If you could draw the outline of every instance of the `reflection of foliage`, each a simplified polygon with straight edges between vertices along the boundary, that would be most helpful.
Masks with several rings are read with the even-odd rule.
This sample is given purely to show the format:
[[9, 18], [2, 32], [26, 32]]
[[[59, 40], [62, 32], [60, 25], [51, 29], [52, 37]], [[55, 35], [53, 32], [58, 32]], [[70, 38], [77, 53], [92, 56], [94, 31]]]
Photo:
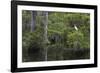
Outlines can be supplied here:
[[[58, 43], [51, 45], [48, 46], [48, 60], [63, 60], [63, 54], [64, 50], [61, 50], [65, 48], [64, 47], [62, 44], [56, 44]], [[58, 55], [58, 53], [59, 53], [59, 54]]]

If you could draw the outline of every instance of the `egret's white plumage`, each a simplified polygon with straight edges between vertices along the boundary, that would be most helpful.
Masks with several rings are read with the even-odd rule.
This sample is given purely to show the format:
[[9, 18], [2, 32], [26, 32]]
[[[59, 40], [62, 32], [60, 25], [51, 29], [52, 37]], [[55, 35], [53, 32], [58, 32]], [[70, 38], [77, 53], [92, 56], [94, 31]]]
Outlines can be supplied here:
[[78, 30], [77, 26], [75, 24], [74, 26], [75, 30]]

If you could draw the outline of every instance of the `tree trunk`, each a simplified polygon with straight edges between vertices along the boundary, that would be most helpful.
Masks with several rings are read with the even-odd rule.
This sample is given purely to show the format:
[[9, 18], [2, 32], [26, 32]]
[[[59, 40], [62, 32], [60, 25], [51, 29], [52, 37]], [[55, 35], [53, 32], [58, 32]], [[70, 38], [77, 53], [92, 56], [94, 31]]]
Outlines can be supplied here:
[[42, 12], [42, 18], [43, 16], [42, 20], [43, 30], [43, 40], [45, 47], [44, 46], [45, 57], [45, 61], [47, 61], [47, 49], [48, 39], [47, 35], [48, 23], [48, 12]]
[[36, 13], [37, 15], [36, 11], [31, 11], [31, 31], [32, 33], [35, 29], [36, 21]]

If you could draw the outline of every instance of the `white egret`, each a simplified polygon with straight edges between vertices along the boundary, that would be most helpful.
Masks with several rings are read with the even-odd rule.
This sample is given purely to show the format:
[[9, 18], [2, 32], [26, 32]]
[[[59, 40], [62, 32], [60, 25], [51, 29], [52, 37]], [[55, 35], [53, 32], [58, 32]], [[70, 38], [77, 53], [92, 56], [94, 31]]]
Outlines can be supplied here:
[[75, 30], [79, 31], [78, 30], [78, 29], [76, 25], [74, 25]]

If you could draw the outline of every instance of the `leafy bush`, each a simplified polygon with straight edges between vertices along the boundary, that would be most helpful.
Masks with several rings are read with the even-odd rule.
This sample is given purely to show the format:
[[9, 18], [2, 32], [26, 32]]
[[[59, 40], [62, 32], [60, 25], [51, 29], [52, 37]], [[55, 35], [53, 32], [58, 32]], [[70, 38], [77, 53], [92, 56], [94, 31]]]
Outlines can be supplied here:
[[[33, 32], [25, 32], [23, 35], [23, 40], [22, 38], [23, 43], [22, 41], [23, 51], [23, 61], [31, 61], [29, 60], [36, 61], [41, 60], [44, 58], [41, 59], [41, 56], [43, 56], [43, 53], [40, 52], [42, 52], [44, 48], [44, 44], [41, 42], [43, 41], [42, 36], [40, 38], [40, 30], [39, 29]], [[25, 59], [24, 60], [24, 58], [25, 58]]]

